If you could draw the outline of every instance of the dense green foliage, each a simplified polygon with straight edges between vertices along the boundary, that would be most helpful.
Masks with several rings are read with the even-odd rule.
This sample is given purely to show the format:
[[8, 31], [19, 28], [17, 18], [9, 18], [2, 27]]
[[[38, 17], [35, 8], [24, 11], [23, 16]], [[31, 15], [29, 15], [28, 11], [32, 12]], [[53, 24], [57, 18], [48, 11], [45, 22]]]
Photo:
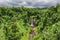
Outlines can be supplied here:
[[38, 8], [29, 8], [17, 7], [19, 8], [14, 7], [10, 8], [0, 7], [0, 40], [28, 40], [29, 34], [31, 28], [29, 22], [30, 24], [29, 19], [30, 15], [36, 16], [34, 18], [35, 23], [37, 23], [38, 24], [35, 29], [36, 33], [36, 36], [32, 39], [35, 40], [60, 40], [60, 6], [58, 3], [56, 7], [53, 6], [49, 8], [40, 8], [42, 9]]

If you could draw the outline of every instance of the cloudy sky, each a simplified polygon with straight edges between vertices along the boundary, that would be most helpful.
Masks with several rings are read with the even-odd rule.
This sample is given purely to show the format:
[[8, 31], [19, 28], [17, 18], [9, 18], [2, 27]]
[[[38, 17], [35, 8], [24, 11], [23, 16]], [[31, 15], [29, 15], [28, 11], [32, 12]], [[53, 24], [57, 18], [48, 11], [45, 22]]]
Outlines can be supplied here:
[[29, 8], [34, 7], [40, 8], [45, 7], [49, 7], [55, 5], [60, 2], [60, 0], [0, 0], [0, 6], [9, 6], [9, 7], [13, 6], [18, 7], [19, 6], [20, 8], [20, 6], [31, 7]]

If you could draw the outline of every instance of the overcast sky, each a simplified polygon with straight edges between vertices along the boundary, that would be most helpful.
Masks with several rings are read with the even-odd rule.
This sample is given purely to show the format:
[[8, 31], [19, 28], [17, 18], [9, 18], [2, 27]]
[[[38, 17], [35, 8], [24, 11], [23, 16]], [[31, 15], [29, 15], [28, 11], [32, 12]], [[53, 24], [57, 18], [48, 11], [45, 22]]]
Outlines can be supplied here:
[[0, 0], [0, 6], [7, 6], [11, 7], [12, 6], [16, 6], [16, 7], [20, 6], [31, 7], [29, 8], [34, 7], [41, 7], [39, 8], [45, 7], [49, 7], [55, 5], [60, 2], [60, 0]]

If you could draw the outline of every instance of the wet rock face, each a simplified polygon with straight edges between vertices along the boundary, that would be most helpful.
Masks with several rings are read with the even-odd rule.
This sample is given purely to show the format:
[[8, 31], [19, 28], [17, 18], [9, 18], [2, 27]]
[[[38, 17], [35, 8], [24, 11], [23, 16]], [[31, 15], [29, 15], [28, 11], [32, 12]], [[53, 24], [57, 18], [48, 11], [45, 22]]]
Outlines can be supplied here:
[[36, 27], [36, 23], [34, 21], [34, 17], [32, 16], [30, 16], [29, 22], [30, 20], [31, 31], [30, 31], [28, 40], [32, 40], [33, 37], [34, 39], [35, 34], [35, 30], [32, 30]]
[[34, 26], [33, 22], [34, 24], [33, 20], [34, 21], [32, 16], [30, 16], [30, 26], [33, 27]]
[[29, 22], [30, 20], [30, 25], [32, 28], [37, 26], [37, 24], [38, 23], [34, 22], [34, 16], [30, 16]]

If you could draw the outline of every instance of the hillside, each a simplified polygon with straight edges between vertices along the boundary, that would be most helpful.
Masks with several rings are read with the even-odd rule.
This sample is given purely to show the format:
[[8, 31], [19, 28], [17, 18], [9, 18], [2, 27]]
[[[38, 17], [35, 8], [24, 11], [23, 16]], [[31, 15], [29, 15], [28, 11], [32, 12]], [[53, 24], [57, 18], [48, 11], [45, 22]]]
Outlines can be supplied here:
[[[32, 30], [35, 30], [31, 32], [33, 32], [33, 35], [35, 33], [34, 37], [30, 40], [60, 40], [60, 6], [58, 3], [56, 7], [53, 6], [49, 8], [31, 8], [17, 7], [18, 8], [14, 7], [10, 8], [6, 7], [0, 7], [0, 40], [29, 40], [29, 35], [31, 34], [29, 34], [31, 30]], [[30, 21], [33, 19], [30, 19], [30, 16], [34, 16], [34, 20], [33, 18], [35, 24], [38, 24], [35, 26], [34, 27], [33, 29], [32, 28], [30, 24]]]

